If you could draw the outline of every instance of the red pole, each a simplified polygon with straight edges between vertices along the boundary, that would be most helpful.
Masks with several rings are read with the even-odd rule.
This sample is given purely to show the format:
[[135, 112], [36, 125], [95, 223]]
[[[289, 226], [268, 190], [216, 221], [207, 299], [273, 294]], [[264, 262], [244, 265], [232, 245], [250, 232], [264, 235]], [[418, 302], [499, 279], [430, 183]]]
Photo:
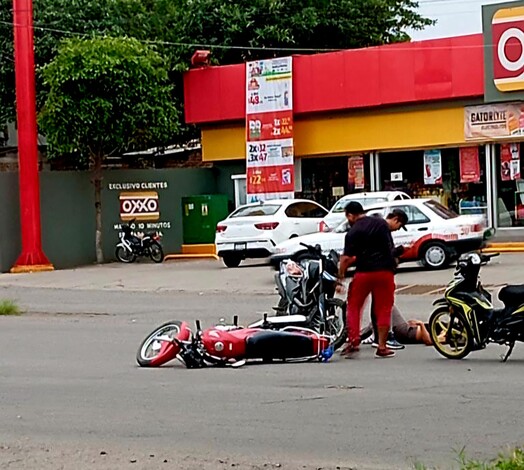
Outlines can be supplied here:
[[47, 270], [53, 270], [52, 266], [42, 250], [41, 237], [40, 198], [38, 164], [35, 82], [33, 30], [32, 16], [33, 18], [32, 0], [13, 0], [16, 97], [18, 130], [19, 189], [20, 197], [22, 252], [10, 272], [25, 272]]

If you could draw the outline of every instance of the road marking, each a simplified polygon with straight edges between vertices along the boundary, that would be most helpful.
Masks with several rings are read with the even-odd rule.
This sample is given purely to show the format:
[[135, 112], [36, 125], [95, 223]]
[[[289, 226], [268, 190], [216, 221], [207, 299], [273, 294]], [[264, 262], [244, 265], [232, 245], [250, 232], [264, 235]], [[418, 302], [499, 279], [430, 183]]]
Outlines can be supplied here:
[[399, 293], [403, 291], [414, 287], [418, 285], [415, 284], [411, 284], [413, 285], [408, 285], [400, 287], [395, 290], [395, 293]]

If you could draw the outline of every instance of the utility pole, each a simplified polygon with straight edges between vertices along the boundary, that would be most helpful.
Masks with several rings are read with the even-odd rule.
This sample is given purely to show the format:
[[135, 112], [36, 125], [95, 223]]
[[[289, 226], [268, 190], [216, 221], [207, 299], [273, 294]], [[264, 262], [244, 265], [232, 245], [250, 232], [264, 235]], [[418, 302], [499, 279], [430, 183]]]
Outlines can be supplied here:
[[16, 98], [17, 113], [18, 135], [19, 188], [20, 196], [20, 216], [22, 251], [10, 272], [25, 272], [53, 270], [53, 266], [43, 252], [41, 240], [40, 195], [39, 180], [35, 89], [35, 80], [32, 0], [13, 0]]

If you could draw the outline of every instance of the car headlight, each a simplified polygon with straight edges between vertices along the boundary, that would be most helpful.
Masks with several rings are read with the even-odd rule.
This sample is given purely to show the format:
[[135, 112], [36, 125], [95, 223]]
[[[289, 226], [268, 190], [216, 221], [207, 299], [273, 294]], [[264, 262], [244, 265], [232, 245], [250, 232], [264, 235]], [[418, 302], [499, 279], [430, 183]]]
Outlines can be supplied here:
[[280, 254], [284, 254], [285, 253], [288, 251], [287, 248], [283, 247], [276, 249], [276, 253]]

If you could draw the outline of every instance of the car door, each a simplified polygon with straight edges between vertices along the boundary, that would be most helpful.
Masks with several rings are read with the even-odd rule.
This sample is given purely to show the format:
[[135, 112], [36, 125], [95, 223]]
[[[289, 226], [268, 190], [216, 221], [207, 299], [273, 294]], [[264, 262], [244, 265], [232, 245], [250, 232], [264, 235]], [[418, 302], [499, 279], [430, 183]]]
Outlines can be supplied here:
[[291, 231], [290, 236], [295, 235], [303, 235], [319, 231], [319, 224], [323, 218], [327, 215], [328, 211], [321, 206], [313, 202], [307, 201], [302, 201], [291, 204], [286, 208], [285, 213], [291, 223]]
[[393, 233], [393, 238], [395, 245], [411, 246], [421, 238], [431, 233], [431, 221], [423, 211], [415, 205], [411, 204], [407, 204], [396, 206], [393, 208], [403, 210], [406, 214], [408, 218], [408, 221], [406, 225], [406, 230], [399, 230]]

